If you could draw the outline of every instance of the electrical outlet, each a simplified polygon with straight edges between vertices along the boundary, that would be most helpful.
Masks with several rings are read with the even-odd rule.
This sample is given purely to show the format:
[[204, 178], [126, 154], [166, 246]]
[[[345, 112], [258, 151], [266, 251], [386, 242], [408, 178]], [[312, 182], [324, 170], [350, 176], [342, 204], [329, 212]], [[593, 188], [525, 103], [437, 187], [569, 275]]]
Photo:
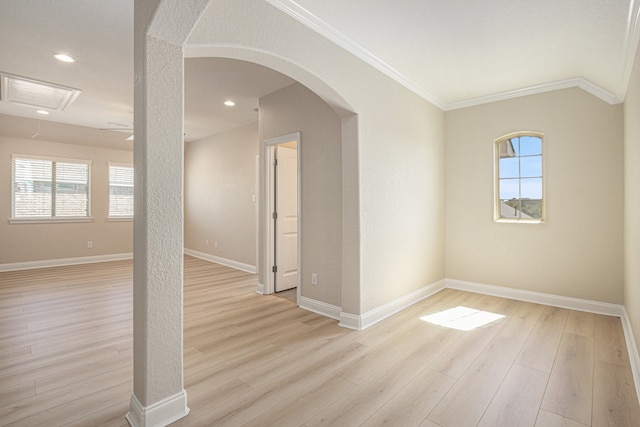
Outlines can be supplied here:
[[318, 278], [317, 273], [311, 273], [311, 284], [313, 285], [317, 285], [318, 283]]
[[215, 241], [214, 244], [214, 248], [217, 249], [218, 247], [218, 241]]
[[209, 246], [209, 240], [205, 240], [205, 246]]
[[88, 241], [87, 244], [87, 248], [92, 249], [93, 247], [93, 243], [92, 241]]

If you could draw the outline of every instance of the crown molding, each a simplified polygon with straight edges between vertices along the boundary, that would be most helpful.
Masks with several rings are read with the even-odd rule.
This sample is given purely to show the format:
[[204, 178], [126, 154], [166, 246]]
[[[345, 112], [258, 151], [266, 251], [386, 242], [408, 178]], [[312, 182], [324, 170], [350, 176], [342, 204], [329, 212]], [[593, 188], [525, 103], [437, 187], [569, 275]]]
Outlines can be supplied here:
[[616, 95], [585, 79], [580, 77], [528, 87], [510, 91], [449, 103], [442, 109], [449, 111], [500, 101], [526, 96], [544, 93], [574, 87], [578, 87], [606, 102], [612, 105], [618, 104], [622, 102]]
[[617, 96], [624, 100], [630, 79], [635, 60], [637, 50], [640, 39], [640, 1], [636, 0], [630, 0], [629, 8], [625, 31], [624, 50], [624, 54], [622, 70], [622, 75], [620, 85]]
[[626, 55], [622, 88], [615, 94], [584, 78], [580, 77], [542, 84], [480, 97], [448, 103], [442, 100], [352, 40], [305, 8], [299, 5], [293, 0], [265, 0], [265, 1], [370, 65], [444, 111], [449, 111], [494, 102], [574, 87], [579, 87], [611, 105], [622, 103], [633, 65], [640, 35], [640, 0], [631, 0], [627, 25]]
[[367, 50], [347, 37], [339, 31], [325, 22], [308, 10], [298, 4], [292, 0], [265, 0], [265, 1], [293, 18], [304, 25], [328, 39], [337, 45], [365, 62], [439, 108], [444, 110], [446, 105], [443, 101]]

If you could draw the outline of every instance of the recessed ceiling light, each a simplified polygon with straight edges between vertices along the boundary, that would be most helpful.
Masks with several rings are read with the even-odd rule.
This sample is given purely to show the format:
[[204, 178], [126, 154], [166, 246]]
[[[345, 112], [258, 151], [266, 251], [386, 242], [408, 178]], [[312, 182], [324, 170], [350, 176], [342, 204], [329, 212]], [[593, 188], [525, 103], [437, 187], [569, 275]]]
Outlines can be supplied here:
[[36, 111], [38, 114], [45, 115], [49, 115], [50, 113], [48, 111], [44, 110], [38, 110]]
[[68, 55], [60, 53], [57, 53], [53, 55], [55, 58], [63, 62], [73, 63], [75, 60], [74, 58]]
[[235, 106], [235, 102], [231, 100], [227, 100], [224, 102], [224, 106], [225, 105], [230, 107]]

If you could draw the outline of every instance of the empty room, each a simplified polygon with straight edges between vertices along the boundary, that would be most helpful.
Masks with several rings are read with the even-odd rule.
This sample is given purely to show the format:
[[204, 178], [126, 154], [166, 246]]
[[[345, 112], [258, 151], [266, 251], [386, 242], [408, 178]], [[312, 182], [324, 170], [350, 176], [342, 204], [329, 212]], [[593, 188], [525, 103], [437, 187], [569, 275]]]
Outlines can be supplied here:
[[528, 4], [497, 0], [463, 3], [408, 0], [364, 3], [309, 0], [131, 0], [58, 2], [7, 0], [0, 8], [0, 426], [515, 426], [640, 426], [640, 120], [640, 3], [634, 0], [544, 1]]

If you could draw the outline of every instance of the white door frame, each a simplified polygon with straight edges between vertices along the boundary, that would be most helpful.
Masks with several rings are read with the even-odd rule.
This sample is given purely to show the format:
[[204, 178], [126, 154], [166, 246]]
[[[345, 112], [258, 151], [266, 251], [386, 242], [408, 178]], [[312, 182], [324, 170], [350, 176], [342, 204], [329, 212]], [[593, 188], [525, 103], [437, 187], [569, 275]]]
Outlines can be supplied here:
[[278, 145], [293, 141], [296, 141], [296, 157], [298, 165], [297, 182], [297, 212], [298, 216], [297, 227], [298, 242], [297, 247], [297, 300], [299, 300], [301, 291], [301, 269], [302, 253], [301, 248], [302, 237], [301, 194], [301, 143], [300, 132], [293, 133], [263, 141], [264, 153], [263, 173], [262, 176], [264, 201], [263, 208], [264, 228], [263, 233], [264, 237], [263, 241], [264, 259], [264, 294], [270, 294], [274, 293], [274, 279], [272, 269], [274, 262], [274, 241], [275, 237], [272, 214], [274, 212], [273, 181], [273, 166], [275, 147]]

